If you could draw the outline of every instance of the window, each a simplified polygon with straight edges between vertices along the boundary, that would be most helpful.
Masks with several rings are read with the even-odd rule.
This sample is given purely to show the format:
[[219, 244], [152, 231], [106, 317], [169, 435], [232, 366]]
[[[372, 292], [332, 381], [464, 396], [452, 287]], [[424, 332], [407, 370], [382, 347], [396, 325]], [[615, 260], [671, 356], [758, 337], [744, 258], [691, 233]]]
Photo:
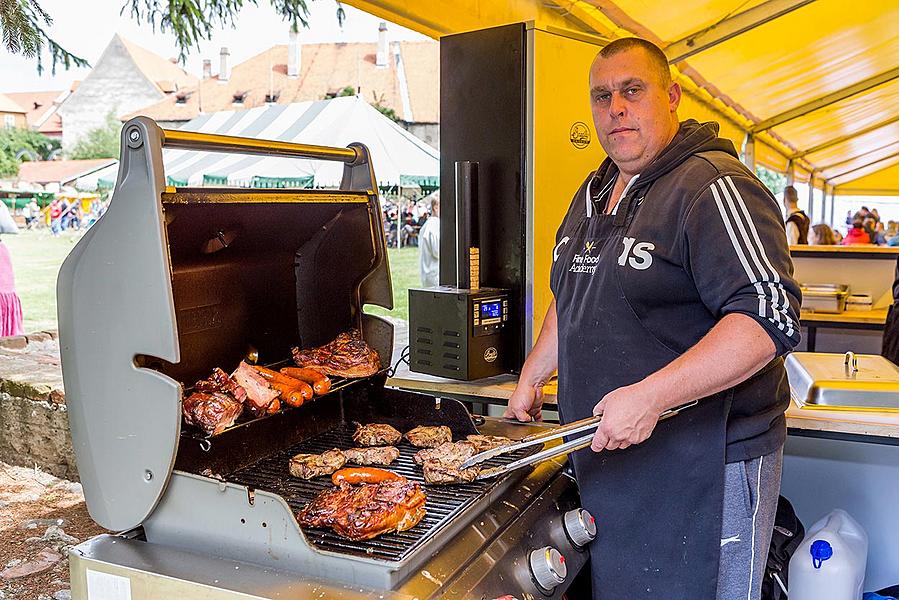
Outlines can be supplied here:
[[248, 92], [244, 91], [234, 92], [232, 103], [238, 105], [243, 104], [247, 96]]
[[268, 104], [277, 103], [280, 96], [280, 91], [274, 91], [266, 94], [265, 98], [265, 102]]
[[15, 115], [10, 114], [6, 114], [5, 116], [4, 114], [4, 124], [6, 128], [14, 128], [15, 126]]

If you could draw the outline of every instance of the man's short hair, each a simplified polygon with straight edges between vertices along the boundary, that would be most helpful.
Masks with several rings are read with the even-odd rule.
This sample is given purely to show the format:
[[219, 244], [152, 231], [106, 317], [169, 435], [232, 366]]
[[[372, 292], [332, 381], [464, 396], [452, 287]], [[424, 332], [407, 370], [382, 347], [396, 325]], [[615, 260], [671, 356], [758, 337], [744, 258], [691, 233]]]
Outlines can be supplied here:
[[653, 43], [647, 40], [636, 37], [617, 38], [600, 50], [598, 56], [605, 59], [626, 51], [638, 48], [643, 49], [648, 55], [652, 64], [656, 69], [660, 78], [660, 82], [666, 86], [672, 81], [667, 57], [661, 49]]
[[784, 198], [791, 203], [798, 203], [798, 192], [794, 186], [790, 185], [785, 187], [784, 192]]
[[431, 212], [433, 213], [435, 209], [439, 209], [440, 202], [439, 197], [440, 196], [435, 196], [431, 198], [430, 205]]

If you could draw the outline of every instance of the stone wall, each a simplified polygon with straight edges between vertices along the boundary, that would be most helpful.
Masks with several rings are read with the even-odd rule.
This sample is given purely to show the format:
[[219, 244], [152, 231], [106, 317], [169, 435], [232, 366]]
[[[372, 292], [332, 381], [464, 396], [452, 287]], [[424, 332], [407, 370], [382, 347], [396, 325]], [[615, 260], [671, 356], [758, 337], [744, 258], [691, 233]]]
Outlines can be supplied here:
[[59, 348], [55, 332], [38, 332], [24, 336], [0, 338], [0, 461], [26, 467], [37, 467], [61, 478], [78, 480], [66, 409], [59, 355]]

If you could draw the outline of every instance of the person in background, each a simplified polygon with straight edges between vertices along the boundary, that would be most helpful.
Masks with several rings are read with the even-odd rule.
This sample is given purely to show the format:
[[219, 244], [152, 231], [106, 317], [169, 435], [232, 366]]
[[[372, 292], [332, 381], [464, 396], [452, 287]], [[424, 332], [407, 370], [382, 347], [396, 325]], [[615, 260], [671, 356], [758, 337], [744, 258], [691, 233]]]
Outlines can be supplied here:
[[811, 227], [808, 237], [810, 245], [836, 245], [837, 243], [833, 229], [832, 230], [828, 224], [820, 223]]
[[786, 230], [787, 240], [789, 245], [808, 244], [808, 234], [810, 223], [810, 219], [798, 206], [798, 193], [794, 186], [788, 186], [784, 189], [783, 196], [783, 203], [786, 213]]
[[871, 240], [869, 234], [865, 231], [862, 219], [855, 219], [852, 223], [852, 225], [843, 239], [840, 245], [852, 245], [871, 244]]
[[26, 223], [26, 229], [35, 228], [41, 215], [41, 210], [35, 199], [32, 199], [26, 206], [25, 208], [27, 212], [25, 217]]
[[882, 233], [878, 229], [879, 223], [871, 213], [863, 221], [863, 226], [871, 241], [871, 243], [878, 245], [885, 245], [886, 241]]
[[[0, 240], [0, 337], [24, 335], [23, 322], [23, 314], [20, 300], [16, 292], [12, 263], [10, 253], [6, 245]], [[0, 201], [0, 233], [7, 234], [13, 234], [18, 233], [18, 229], [6, 205]]]
[[431, 213], [419, 231], [418, 241], [420, 254], [419, 258], [421, 283], [425, 287], [435, 287], [439, 285], [439, 249], [440, 243], [439, 196], [436, 192], [431, 201]]
[[51, 230], [52, 234], [55, 236], [59, 235], [62, 229], [61, 218], [63, 211], [63, 203], [57, 198], [50, 203], [49, 211]]

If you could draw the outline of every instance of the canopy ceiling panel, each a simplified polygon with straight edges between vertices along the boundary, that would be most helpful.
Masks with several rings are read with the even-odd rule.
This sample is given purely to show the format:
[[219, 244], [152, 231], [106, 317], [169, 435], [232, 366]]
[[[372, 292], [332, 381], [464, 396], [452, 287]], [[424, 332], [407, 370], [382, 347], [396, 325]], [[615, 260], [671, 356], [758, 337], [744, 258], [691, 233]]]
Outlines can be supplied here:
[[872, 174], [855, 179], [839, 185], [834, 190], [837, 195], [867, 196], [890, 195], [899, 195], [899, 188], [896, 183], [899, 179], [899, 164], [897, 164], [880, 170]]
[[661, 2], [654, 0], [629, 0], [615, 3], [623, 10], [649, 28], [662, 40], [672, 42], [709, 27], [728, 15], [738, 5], [742, 12], [762, 3], [765, 0], [754, 0], [746, 3], [734, 2], [724, 2], [720, 0], [679, 0], [675, 2]]
[[[846, 185], [852, 182], [866, 177], [893, 166], [899, 163], [899, 154], [894, 154], [888, 158], [861, 168], [840, 170], [836, 169], [841, 172], [829, 180], [835, 186]], [[888, 185], [895, 188], [897, 187], [895, 179]]]
[[873, 151], [868, 152], [860, 156], [852, 157], [848, 155], [846, 159], [839, 160], [833, 163], [823, 165], [821, 174], [826, 178], [831, 178], [845, 172], [867, 166], [884, 160], [891, 156], [899, 154], [899, 138], [895, 141], [885, 145]]
[[808, 159], [815, 164], [823, 167], [845, 159], [861, 155], [878, 149], [899, 139], [899, 121], [828, 147], [808, 155]]

